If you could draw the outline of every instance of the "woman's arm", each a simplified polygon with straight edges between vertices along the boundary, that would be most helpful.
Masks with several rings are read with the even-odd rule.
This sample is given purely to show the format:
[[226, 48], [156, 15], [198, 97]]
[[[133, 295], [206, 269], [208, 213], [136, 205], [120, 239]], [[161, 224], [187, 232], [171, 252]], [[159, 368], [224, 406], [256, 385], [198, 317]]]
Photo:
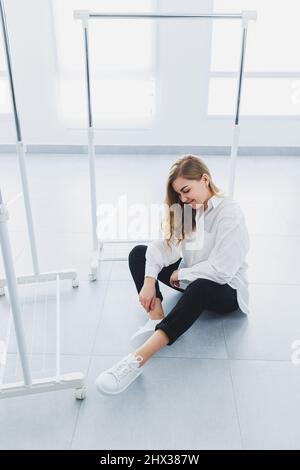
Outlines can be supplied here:
[[220, 284], [226, 284], [232, 279], [241, 266], [245, 258], [250, 246], [249, 237], [243, 214], [238, 217], [234, 216], [227, 216], [222, 218], [219, 223], [217, 228], [215, 245], [210, 254], [207, 260], [199, 262], [188, 268], [179, 269], [178, 276], [178, 280], [186, 280], [193, 281], [199, 278], [203, 278], [211, 280]]
[[173, 263], [179, 260], [181, 256], [180, 247], [175, 246], [172, 242], [170, 248], [167, 244], [166, 240], [155, 240], [147, 247], [146, 254], [146, 259], [145, 276], [151, 277], [157, 279], [158, 274], [162, 269], [164, 267], [168, 266]]

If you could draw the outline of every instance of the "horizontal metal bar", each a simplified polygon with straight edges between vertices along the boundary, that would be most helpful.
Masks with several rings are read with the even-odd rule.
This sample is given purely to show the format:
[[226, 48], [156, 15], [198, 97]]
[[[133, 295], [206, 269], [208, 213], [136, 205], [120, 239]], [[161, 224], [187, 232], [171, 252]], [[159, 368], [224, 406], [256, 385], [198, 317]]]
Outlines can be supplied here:
[[144, 19], [153, 19], [157, 18], [166, 19], [207, 19], [211, 18], [216, 19], [242, 19], [243, 17], [242, 13], [238, 14], [229, 14], [224, 13], [214, 14], [186, 14], [164, 13], [159, 14], [153, 13], [112, 13], [105, 12], [107, 13], [90, 12], [89, 15], [90, 18], [113, 18]]
[[[61, 280], [68, 280], [66, 279], [76, 280], [77, 274], [75, 270], [62, 270], [64, 271], [53, 272], [49, 272], [41, 273], [37, 275], [23, 275], [17, 277], [17, 284], [28, 284], [48, 282], [52, 281], [56, 281], [58, 275]], [[7, 284], [7, 280], [0, 278], [0, 287], [5, 287]]]
[[[143, 155], [148, 157], [160, 155], [178, 155], [182, 153], [198, 153], [207, 156], [226, 156], [230, 154], [228, 146], [193, 146], [189, 145], [185, 146], [170, 145], [160, 146], [139, 146], [129, 145], [121, 146], [115, 145], [108, 146], [96, 145], [96, 155], [117, 155], [121, 158], [126, 158], [133, 155]], [[300, 146], [240, 146], [239, 151], [239, 155], [252, 156], [300, 156]], [[63, 154], [68, 155], [71, 159], [75, 155], [86, 155], [86, 147], [82, 145], [30, 145], [28, 154], [45, 154], [49, 155], [58, 154]], [[292, 123], [299, 120], [299, 116], [295, 115], [275, 116], [270, 115], [262, 116], [247, 115], [242, 117], [244, 121], [251, 121], [258, 120], [265, 125], [265, 121], [284, 121], [288, 120]], [[232, 121], [233, 115], [224, 115], [211, 114], [206, 118], [210, 121], [221, 120]], [[14, 154], [15, 145], [0, 145], [0, 154]]]
[[68, 389], [81, 389], [84, 385], [84, 375], [80, 372], [75, 372], [73, 373], [65, 374], [60, 376], [58, 382], [57, 377], [41, 378], [43, 379], [33, 380], [31, 385], [27, 386], [22, 382], [5, 384], [0, 386], [0, 399], [40, 393], [58, 391]]
[[104, 18], [119, 19], [184, 19], [231, 19], [229, 20], [238, 19], [243, 20], [245, 25], [249, 21], [257, 19], [257, 12], [252, 10], [245, 10], [239, 13], [209, 13], [205, 14], [201, 13], [157, 13], [117, 12], [91, 12], [88, 10], [74, 10], [74, 19], [80, 19], [83, 21], [85, 29], [90, 18], [106, 19]]

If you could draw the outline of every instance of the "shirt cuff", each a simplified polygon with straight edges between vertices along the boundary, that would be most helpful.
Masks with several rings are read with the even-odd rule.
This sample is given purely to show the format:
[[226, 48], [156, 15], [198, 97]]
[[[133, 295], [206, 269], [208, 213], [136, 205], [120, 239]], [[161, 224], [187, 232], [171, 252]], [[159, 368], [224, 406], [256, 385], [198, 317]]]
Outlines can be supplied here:
[[160, 272], [160, 268], [155, 266], [156, 265], [148, 265], [146, 264], [145, 272], [145, 276], [153, 277], [153, 278], [157, 279], [158, 273]]

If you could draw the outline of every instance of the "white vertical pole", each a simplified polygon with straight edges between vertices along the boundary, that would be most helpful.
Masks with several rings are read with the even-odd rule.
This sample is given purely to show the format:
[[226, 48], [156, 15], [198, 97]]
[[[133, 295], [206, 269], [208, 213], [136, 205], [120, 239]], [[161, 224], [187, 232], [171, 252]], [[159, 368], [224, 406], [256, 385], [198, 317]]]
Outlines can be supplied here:
[[61, 372], [61, 368], [60, 361], [61, 355], [60, 344], [61, 338], [60, 327], [61, 323], [60, 312], [60, 280], [59, 275], [57, 275], [56, 280], [56, 380], [58, 381], [60, 380]]
[[97, 202], [96, 183], [95, 160], [95, 156], [94, 135], [94, 131], [93, 127], [89, 127], [88, 132], [88, 137], [89, 159], [90, 185], [91, 210], [92, 218], [92, 236], [93, 250], [96, 252], [98, 249], [97, 223]]
[[91, 86], [90, 62], [89, 49], [88, 23], [89, 21], [89, 12], [85, 10], [82, 20], [82, 25], [84, 34], [85, 56], [85, 65], [86, 87], [87, 101], [88, 123], [88, 140], [89, 162], [90, 188], [91, 207], [92, 223], [92, 236], [93, 250], [98, 251], [97, 222], [97, 196], [96, 183], [95, 160], [94, 130], [93, 115], [92, 109]]
[[24, 203], [25, 207], [27, 222], [29, 237], [31, 252], [33, 267], [34, 274], [36, 275], [40, 274], [40, 270], [39, 265], [36, 245], [36, 241], [34, 227], [32, 214], [30, 198], [28, 181], [26, 168], [25, 157], [24, 146], [23, 142], [19, 141], [16, 144], [19, 161], [19, 165], [20, 171], [23, 190]]
[[16, 148], [19, 159], [19, 163], [24, 199], [30, 243], [33, 267], [35, 276], [40, 273], [38, 261], [32, 214], [31, 209], [28, 180], [27, 175], [24, 154], [24, 145], [22, 141], [22, 136], [18, 112], [16, 100], [10, 53], [9, 37], [6, 22], [6, 18], [3, 0], [0, 0], [0, 9], [4, 46], [7, 64], [10, 88], [10, 92], [12, 104], [17, 139]]
[[241, 95], [242, 89], [244, 68], [244, 64], [246, 48], [247, 32], [248, 23], [248, 19], [242, 21], [242, 38], [241, 55], [239, 68], [238, 81], [237, 97], [236, 101], [235, 116], [233, 131], [233, 136], [232, 140], [231, 153], [229, 175], [228, 192], [229, 196], [233, 197], [234, 193], [236, 170], [237, 158], [239, 142], [239, 136], [240, 130], [239, 126], [240, 108]]
[[2, 199], [1, 190], [0, 191], [0, 241], [6, 277], [14, 323], [18, 347], [23, 373], [25, 386], [26, 385], [30, 386], [32, 383], [29, 364], [28, 360], [26, 342], [19, 301], [18, 288], [14, 267], [12, 253], [7, 226], [8, 213]]

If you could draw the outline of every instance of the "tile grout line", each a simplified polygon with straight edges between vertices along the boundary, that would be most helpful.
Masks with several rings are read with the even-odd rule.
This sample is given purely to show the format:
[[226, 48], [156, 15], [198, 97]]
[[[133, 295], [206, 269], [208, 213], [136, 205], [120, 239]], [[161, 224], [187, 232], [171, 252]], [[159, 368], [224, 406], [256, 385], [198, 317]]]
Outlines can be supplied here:
[[[266, 359], [244, 358], [232, 358], [231, 361], [234, 362], [247, 362], [270, 363], [277, 363], [290, 364], [292, 360], [284, 359]], [[171, 356], [167, 355], [159, 356], [159, 355], [155, 357], [162, 359], [164, 358], [173, 359], [191, 360], [224, 361], [229, 360], [229, 358], [204, 357], [204, 356], [199, 357], [189, 356]], [[90, 357], [94, 358], [107, 357], [119, 357], [125, 354], [125, 352], [120, 354], [86, 354], [66, 353], [62, 353], [61, 356], [70, 357], [86, 357], [84, 358]], [[44, 353], [35, 352], [30, 355], [35, 356], [39, 356], [44, 355]], [[18, 354], [17, 352], [9, 352], [7, 356], [14, 356]], [[55, 356], [55, 353], [45, 353], [45, 357], [46, 356]]]
[[239, 414], [236, 395], [233, 380], [231, 368], [231, 364], [228, 352], [228, 347], [226, 339], [224, 323], [224, 320], [222, 320], [222, 327], [223, 335], [225, 346], [227, 358], [226, 361], [229, 367], [229, 372], [232, 391], [234, 404], [236, 415], [238, 426], [241, 444], [242, 450], [244, 450], [244, 443]]
[[[88, 378], [92, 361], [94, 357], [92, 353], [93, 350], [96, 342], [98, 330], [102, 319], [103, 317], [103, 310], [108, 291], [110, 282], [112, 268], [112, 264], [111, 263], [109, 278], [106, 282], [106, 287], [101, 307], [102, 314], [100, 316], [97, 327], [96, 328], [94, 339], [91, 350], [91, 354], [89, 354], [89, 358], [88, 365], [86, 371], [86, 380]], [[69, 450], [72, 450], [72, 447], [76, 432], [79, 419], [80, 413], [82, 406], [82, 400], [79, 404], [79, 405], [76, 417], [72, 434], [70, 441], [69, 448]]]

